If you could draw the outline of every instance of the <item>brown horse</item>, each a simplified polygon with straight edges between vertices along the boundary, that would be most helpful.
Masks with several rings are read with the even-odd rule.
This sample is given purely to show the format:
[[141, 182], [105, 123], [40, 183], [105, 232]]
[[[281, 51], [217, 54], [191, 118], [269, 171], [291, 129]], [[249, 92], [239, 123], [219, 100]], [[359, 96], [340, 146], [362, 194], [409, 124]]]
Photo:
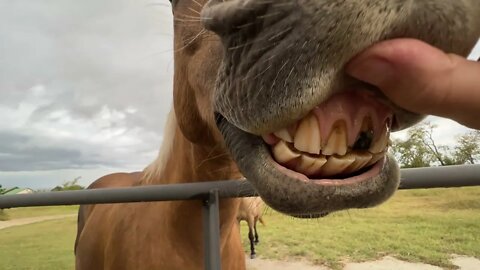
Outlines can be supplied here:
[[237, 216], [238, 221], [240, 222], [243, 220], [247, 222], [249, 230], [248, 232], [248, 236], [250, 244], [250, 256], [252, 259], [256, 257], [255, 245], [259, 243], [259, 237], [256, 226], [259, 220], [264, 226], [265, 224], [262, 218], [263, 213], [264, 209], [264, 202], [258, 197], [248, 197], [240, 199], [240, 204]]
[[[395, 161], [386, 152], [389, 131], [403, 129], [418, 121], [423, 117], [400, 109], [384, 98], [374, 87], [346, 76], [342, 68], [353, 56], [376, 42], [399, 37], [409, 37], [425, 41], [447, 52], [466, 55], [480, 36], [480, 6], [477, 0], [328, 0], [175, 0], [172, 5], [175, 20], [174, 27], [175, 60], [173, 94], [173, 110], [169, 117], [162, 149], [158, 158], [141, 173], [108, 175], [98, 180], [90, 188], [177, 183], [238, 178], [245, 175], [268, 205], [287, 214], [303, 217], [317, 217], [329, 212], [354, 207], [368, 207], [382, 202], [392, 195], [399, 182], [398, 168]], [[76, 253], [76, 269], [202, 269], [203, 263], [201, 201], [183, 201], [84, 206], [80, 208]], [[222, 269], [246, 269], [236, 217], [239, 204], [238, 199], [225, 199], [220, 202], [220, 242]]]

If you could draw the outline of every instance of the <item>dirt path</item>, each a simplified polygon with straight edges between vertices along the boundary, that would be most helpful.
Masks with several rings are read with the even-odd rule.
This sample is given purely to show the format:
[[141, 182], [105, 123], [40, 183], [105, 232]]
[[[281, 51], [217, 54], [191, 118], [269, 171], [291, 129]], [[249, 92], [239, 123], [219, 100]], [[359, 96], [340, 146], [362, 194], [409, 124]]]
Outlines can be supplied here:
[[[412, 263], [399, 260], [389, 256], [387, 256], [379, 260], [370, 262], [354, 263], [347, 263], [343, 269], [344, 270], [393, 270], [391, 269], [400, 270], [443, 270], [440, 267], [427, 264], [417, 263]], [[273, 269], [278, 270], [329, 270], [329, 268], [322, 266], [315, 266], [305, 261], [293, 262], [285, 262], [258, 258], [253, 260], [247, 259], [247, 270], [254, 270]], [[459, 267], [459, 270], [480, 270], [480, 260], [475, 258], [470, 257], [453, 255], [452, 259], [450, 261], [455, 265]]]
[[45, 221], [52, 220], [61, 219], [69, 217], [73, 217], [77, 215], [78, 214], [69, 214], [67, 215], [61, 215], [45, 216], [26, 218], [14, 219], [6, 221], [0, 221], [0, 230], [3, 229], [15, 226], [18, 226], [30, 224]]

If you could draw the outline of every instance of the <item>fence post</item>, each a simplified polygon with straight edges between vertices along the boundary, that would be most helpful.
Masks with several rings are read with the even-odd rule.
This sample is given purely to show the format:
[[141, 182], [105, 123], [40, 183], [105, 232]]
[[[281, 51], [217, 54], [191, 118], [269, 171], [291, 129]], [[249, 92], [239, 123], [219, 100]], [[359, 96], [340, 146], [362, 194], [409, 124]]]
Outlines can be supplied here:
[[219, 239], [220, 239], [219, 212], [219, 193], [218, 188], [210, 191], [207, 199], [203, 201], [203, 214], [202, 212], [203, 220], [204, 244], [204, 265], [206, 270], [221, 270], [220, 249]]

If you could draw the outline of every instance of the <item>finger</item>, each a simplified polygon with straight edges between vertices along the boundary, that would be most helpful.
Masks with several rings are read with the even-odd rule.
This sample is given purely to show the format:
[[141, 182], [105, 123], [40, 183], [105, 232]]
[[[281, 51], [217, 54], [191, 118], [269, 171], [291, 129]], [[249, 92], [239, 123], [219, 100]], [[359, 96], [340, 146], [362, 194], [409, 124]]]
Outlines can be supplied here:
[[373, 46], [354, 58], [346, 67], [346, 71], [352, 76], [360, 80], [376, 85], [395, 103], [399, 106], [414, 112], [425, 114], [433, 114], [453, 118], [458, 121], [471, 125], [472, 119], [474, 124], [480, 125], [479, 120], [473, 119], [468, 114], [480, 115], [480, 65], [474, 62], [455, 55], [445, 53], [440, 50], [420, 41], [409, 39], [397, 39], [383, 42]]

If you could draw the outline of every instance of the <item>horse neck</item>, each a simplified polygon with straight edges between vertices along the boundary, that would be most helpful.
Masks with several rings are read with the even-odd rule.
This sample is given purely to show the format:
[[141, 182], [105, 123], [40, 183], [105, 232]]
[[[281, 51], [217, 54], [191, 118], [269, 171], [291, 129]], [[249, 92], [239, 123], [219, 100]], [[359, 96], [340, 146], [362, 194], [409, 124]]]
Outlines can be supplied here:
[[218, 145], [212, 146], [203, 146], [192, 143], [185, 138], [177, 127], [177, 135], [174, 140], [174, 144], [163, 173], [161, 183], [167, 183], [171, 184], [176, 183], [192, 182], [211, 181], [240, 178], [241, 176], [235, 164], [231, 159], [228, 153]]
[[159, 155], [155, 161], [145, 169], [142, 184], [173, 184], [206, 181], [212, 181], [230, 179], [237, 179], [241, 177], [237, 167], [224, 147], [219, 144], [211, 145], [205, 145], [195, 144], [189, 141], [182, 133], [176, 122], [174, 114], [171, 112], [168, 118], [165, 133], [164, 140]]
[[[144, 170], [142, 184], [175, 184], [191, 182], [211, 181], [231, 179], [239, 179], [241, 176], [236, 166], [224, 148], [219, 145], [213, 146], [207, 146], [191, 143], [188, 139], [184, 137], [176, 122], [174, 115], [171, 113], [168, 120], [161, 151], [157, 160]], [[164, 205], [167, 216], [163, 221], [172, 223], [171, 228], [175, 230], [174, 234], [177, 232], [182, 235], [182, 239], [193, 242], [202, 240], [199, 230], [191, 230], [192, 226], [202, 227], [201, 211], [202, 203], [198, 201], [180, 201], [178, 202], [170, 202]], [[238, 212], [239, 200], [235, 199], [224, 199], [220, 201], [220, 211], [221, 241], [225, 242], [231, 232], [239, 233], [232, 229], [236, 222], [236, 217]], [[187, 237], [189, 233], [194, 234]]]

